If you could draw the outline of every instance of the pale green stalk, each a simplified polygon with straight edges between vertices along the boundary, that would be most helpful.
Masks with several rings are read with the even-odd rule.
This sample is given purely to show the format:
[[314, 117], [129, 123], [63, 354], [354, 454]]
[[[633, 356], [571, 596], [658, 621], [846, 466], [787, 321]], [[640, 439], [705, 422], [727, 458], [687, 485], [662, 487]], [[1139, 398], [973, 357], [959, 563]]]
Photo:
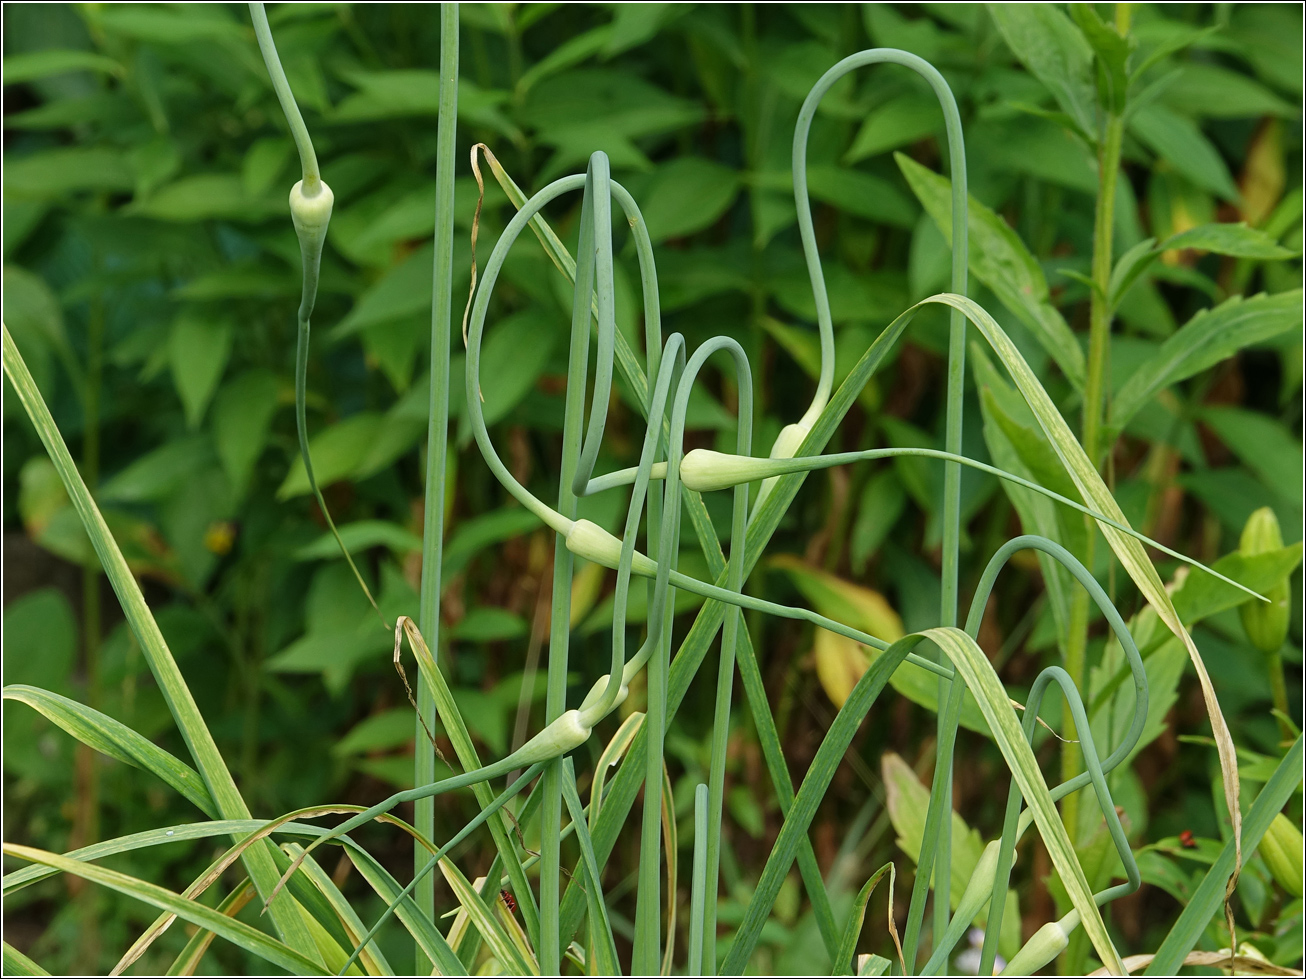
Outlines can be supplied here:
[[[833, 379], [834, 347], [831, 314], [817, 249], [806, 184], [806, 148], [808, 133], [819, 102], [833, 84], [856, 67], [887, 62], [909, 67], [925, 78], [934, 91], [944, 114], [952, 178], [952, 292], [964, 296], [967, 290], [967, 177], [960, 117], [951, 89], [940, 73], [924, 59], [904, 51], [884, 48], [860, 52], [842, 60], [823, 75], [804, 102], [795, 130], [793, 156], [795, 195], [800, 232], [816, 305], [821, 343], [821, 369], [816, 397], [800, 425], [809, 428], [827, 403]], [[936, 767], [925, 838], [922, 854], [928, 864], [937, 856], [941, 867], [950, 867], [950, 821], [940, 815], [951, 810], [951, 747], [960, 714], [961, 692], [949, 695], [949, 681], [940, 679], [938, 737], [941, 751]], [[960, 466], [949, 462], [944, 472], [941, 598], [940, 622], [946, 627], [956, 624], [960, 523]], [[966, 325], [961, 311], [951, 309], [946, 397], [945, 449], [956, 456], [961, 453]], [[930, 877], [928, 866], [915, 879], [905, 938], [906, 961], [914, 959]], [[949, 874], [941, 873], [935, 887], [935, 929], [941, 935], [947, 924]]]
[[326, 522], [361, 589], [380, 616], [377, 604], [338, 531], [316, 480], [308, 441], [306, 412], [308, 356], [311, 331], [311, 316], [316, 303], [321, 259], [334, 198], [330, 189], [321, 178], [315, 151], [278, 56], [263, 4], [250, 2], [250, 9], [260, 50], [300, 157], [302, 180], [290, 190], [291, 212], [301, 251], [302, 273], [301, 301], [298, 308], [295, 380], [295, 401], [297, 433], [301, 457], [310, 487]]
[[[1111, 448], [1100, 444], [1108, 408], [1111, 322], [1112, 314], [1109, 293], [1112, 264], [1116, 189], [1119, 177], [1124, 128], [1123, 106], [1106, 105], [1104, 129], [1098, 148], [1098, 190], [1095, 207], [1094, 240], [1091, 273], [1089, 343], [1083, 405], [1082, 440], [1085, 453], [1094, 466], [1101, 468], [1103, 453]], [[1089, 608], [1086, 594], [1078, 591], [1071, 603], [1065, 647], [1065, 669], [1080, 688], [1085, 684]], [[1062, 777], [1064, 781], [1078, 774], [1083, 764], [1073, 744], [1067, 744], [1062, 753]], [[1062, 808], [1064, 822], [1072, 837], [1078, 832], [1078, 797], [1067, 797]], [[1088, 521], [1084, 563], [1092, 568], [1097, 535], [1095, 528]], [[1117, 29], [1122, 36], [1128, 33], [1130, 17], [1129, 3], [1117, 3]], [[1062, 737], [1071, 743], [1078, 738], [1071, 716], [1065, 716]]]
[[[419, 613], [419, 627], [434, 657], [439, 655], [441, 570], [444, 529], [449, 406], [448, 401], [452, 305], [452, 270], [455, 142], [459, 52], [459, 13], [457, 3], [441, 4], [440, 104], [437, 128], [436, 189], [428, 442]], [[435, 749], [427, 733], [436, 727], [435, 701], [424, 678], [418, 678], [414, 765], [414, 785], [425, 785], [435, 780]], [[415, 804], [414, 823], [421, 834], [433, 838], [435, 829], [434, 799], [422, 799]], [[424, 913], [434, 917], [434, 879], [429, 879], [416, 891], [415, 900]], [[420, 849], [414, 848], [415, 871], [420, 872], [426, 861]], [[429, 971], [429, 964], [418, 950], [417, 971]]]
[[705, 933], [707, 861], [706, 840], [708, 829], [708, 787], [701, 783], [695, 788], [693, 858], [691, 885], [691, 902], [687, 975], [700, 976], [704, 974], [703, 938]]

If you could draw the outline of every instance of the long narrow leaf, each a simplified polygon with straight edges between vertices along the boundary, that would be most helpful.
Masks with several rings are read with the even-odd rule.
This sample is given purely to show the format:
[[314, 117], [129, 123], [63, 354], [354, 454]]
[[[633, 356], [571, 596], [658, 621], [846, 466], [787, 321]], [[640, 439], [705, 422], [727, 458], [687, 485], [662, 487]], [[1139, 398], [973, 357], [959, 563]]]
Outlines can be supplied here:
[[[195, 933], [167, 971], [166, 975], [187, 976], [194, 975], [199, 964], [216, 935], [212, 930], [202, 929]], [[216, 909], [220, 913], [233, 919], [253, 898], [257, 893], [248, 879], [244, 878], [219, 904]]]
[[309, 958], [251, 926], [228, 917], [220, 912], [154, 884], [121, 873], [38, 849], [7, 843], [2, 846], [5, 854], [15, 858], [43, 864], [103, 886], [157, 907], [211, 931], [272, 965], [298, 975], [323, 975], [321, 963]]
[[[1218, 911], [1226, 892], [1226, 884], [1233, 874], [1238, 856], [1234, 840], [1230, 840], [1201, 881], [1181, 915], [1144, 971], [1145, 975], [1174, 975]], [[1250, 857], [1273, 821], [1302, 780], [1304, 759], [1303, 738], [1299, 735], [1251, 806], [1244, 824], [1243, 854]]]
[[[1125, 527], [1130, 524], [1096, 469], [1014, 344], [988, 313], [970, 299], [946, 293], [927, 300], [961, 309], [984, 336], [1016, 384], [1088, 506]], [[1099, 520], [1098, 526], [1132, 580], [1169, 629], [1184, 643], [1198, 677], [1219, 755], [1226, 805], [1233, 824], [1233, 838], [1241, 866], [1241, 812], [1239, 806], [1239, 778], [1234, 744], [1200, 652], [1182, 622], [1161, 579], [1138, 540]], [[1230, 893], [1237, 873], [1230, 880]]]
[[22, 684], [4, 686], [3, 699], [26, 703], [49, 719], [77, 740], [110, 757], [150, 772], [169, 784], [210, 817], [216, 819], [218, 814], [217, 807], [199, 775], [195, 770], [124, 724], [92, 708], [44, 689]]
[[600, 870], [575, 783], [574, 771], [571, 758], [564, 760], [563, 799], [568, 809], [581, 851], [581, 863], [585, 870], [587, 882], [586, 890], [591, 940], [590, 945], [595, 961], [594, 965], [599, 975], [619, 975], [620, 971], [613, 935], [601, 886]]
[[[3, 332], [3, 367], [58, 472], [73, 505], [79, 515], [146, 660], [221, 816], [230, 819], [248, 818], [250, 814], [131, 571], [80, 474], [44, 400], [6, 326], [0, 326]], [[301, 917], [288, 901], [274, 902], [270, 910], [278, 933], [301, 955], [316, 956], [316, 948]], [[250, 850], [245, 857], [251, 879], [265, 898], [271, 894], [278, 878], [270, 854], [265, 845]]]
[[34, 976], [51, 975], [44, 969], [26, 955], [16, 949], [7, 942], [3, 942], [3, 975], [21, 975]]

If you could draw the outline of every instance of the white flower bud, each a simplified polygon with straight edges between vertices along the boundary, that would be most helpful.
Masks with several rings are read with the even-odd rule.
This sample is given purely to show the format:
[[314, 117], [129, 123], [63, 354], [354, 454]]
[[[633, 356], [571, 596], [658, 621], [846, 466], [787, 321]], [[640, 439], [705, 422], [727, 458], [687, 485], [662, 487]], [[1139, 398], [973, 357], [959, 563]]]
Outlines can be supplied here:
[[579, 711], [574, 709], [565, 712], [524, 745], [514, 756], [518, 765], [525, 766], [554, 759], [585, 743], [592, 729], [584, 723]]
[[[600, 701], [608, 689], [610, 674], [605, 674], [596, 681], [584, 699], [579, 709], [583, 713], [590, 709]], [[619, 687], [615, 700], [612, 706], [614, 709], [622, 704], [630, 693], [628, 687], [623, 681]]]
[[720, 490], [764, 477], [772, 468], [769, 460], [759, 459], [695, 448], [685, 455], [680, 466], [681, 481], [687, 488], [700, 492]]
[[317, 192], [310, 194], [305, 193], [302, 180], [295, 183], [290, 192], [289, 200], [292, 219], [296, 231], [302, 242], [307, 242], [319, 247], [324, 240], [332, 211], [334, 199], [334, 194], [325, 182], [319, 179], [313, 182]]
[[1046, 965], [1067, 948], [1069, 935], [1079, 924], [1080, 917], [1078, 910], [1073, 910], [1059, 921], [1049, 922], [1036, 931], [1020, 950], [1016, 953], [1001, 975], [1024, 976], [1032, 975]]
[[[574, 522], [566, 537], [567, 548], [576, 555], [611, 569], [617, 569], [621, 555], [621, 540], [589, 520], [581, 519]], [[636, 551], [633, 558], [632, 572], [645, 577], [656, 577], [657, 569], [655, 563], [646, 556]]]

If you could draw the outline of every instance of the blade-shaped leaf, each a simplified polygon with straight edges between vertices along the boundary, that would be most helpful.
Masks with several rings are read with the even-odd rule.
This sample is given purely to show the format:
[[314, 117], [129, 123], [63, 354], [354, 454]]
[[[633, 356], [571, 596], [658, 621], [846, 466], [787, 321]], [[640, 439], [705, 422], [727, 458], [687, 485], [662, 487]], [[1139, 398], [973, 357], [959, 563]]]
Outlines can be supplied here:
[[1047, 87], [1063, 110], [1073, 119], [1083, 134], [1096, 133], [1095, 111], [1096, 102], [1091, 75], [1093, 51], [1076, 26], [1057, 8], [1050, 4], [1004, 4], [988, 4], [988, 9], [1006, 44], [1026, 68]]
[[85, 863], [39, 849], [6, 843], [2, 847], [6, 856], [46, 865], [101, 885], [154, 906], [211, 931], [271, 964], [297, 975], [321, 975], [322, 964], [306, 957], [266, 934], [240, 921], [235, 920], [220, 912], [154, 884], [93, 864]]
[[1235, 296], [1216, 307], [1201, 312], [1165, 341], [1155, 355], [1140, 365], [1111, 401], [1112, 427], [1119, 431], [1156, 392], [1213, 366], [1246, 346], [1267, 340], [1300, 326], [1302, 322], [1302, 293], [1300, 289], [1271, 295], [1263, 294], [1247, 299]]
[[[969, 203], [969, 268], [1034, 335], [1070, 381], [1078, 388], [1082, 387], [1086, 371], [1083, 351], [1065, 320], [1051, 303], [1046, 279], [1040, 265], [1015, 232], [1001, 217], [971, 196]], [[912, 189], [950, 245], [951, 233], [951, 180], [924, 167], [902, 154], [894, 154], [899, 166]]]
[[173, 787], [210, 817], [216, 819], [219, 811], [197, 772], [171, 754], [120, 722], [98, 711], [70, 699], [40, 688], [19, 684], [4, 687], [3, 698], [28, 704], [52, 721], [73, 737], [96, 750], [118, 760], [153, 773]]
[[[1226, 882], [1237, 867], [1238, 851], [1235, 840], [1230, 840], [1224, 847], [1215, 863], [1206, 874], [1143, 974], [1160, 976], [1176, 974], [1186, 955], [1196, 945], [1225, 898]], [[1280, 812], [1301, 781], [1303, 768], [1303, 738], [1299, 735], [1253, 803], [1243, 824], [1244, 831], [1242, 853], [1247, 859], [1253, 853], [1276, 815]]]
[[[133, 575], [78, 470], [65, 443], [6, 326], [3, 330], [3, 367], [48, 452], [81, 519], [159, 687], [221, 816], [229, 818], [248, 818], [249, 812]], [[270, 910], [278, 931], [300, 955], [316, 955], [314, 944], [298, 912], [286, 901], [274, 901]], [[270, 852], [261, 845], [250, 849], [245, 856], [250, 876], [262, 894], [271, 894], [277, 879]]]

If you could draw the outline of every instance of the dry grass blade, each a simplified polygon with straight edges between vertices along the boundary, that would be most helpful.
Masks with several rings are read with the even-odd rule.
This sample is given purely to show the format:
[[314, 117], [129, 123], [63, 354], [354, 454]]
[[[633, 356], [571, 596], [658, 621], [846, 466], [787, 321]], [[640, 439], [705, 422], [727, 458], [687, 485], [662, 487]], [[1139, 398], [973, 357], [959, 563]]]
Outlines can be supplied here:
[[[1226, 950], [1212, 952], [1195, 951], [1187, 954], [1182, 965], [1190, 966], [1213, 967], [1236, 970], [1234, 975], [1301, 977], [1304, 972], [1279, 966], [1261, 959], [1243, 955], [1232, 955]], [[1155, 956], [1151, 954], [1131, 955], [1123, 959], [1126, 971], [1131, 974], [1143, 969], [1152, 962]], [[1099, 969], [1087, 974], [1091, 977], [1105, 976], [1109, 974], [1105, 969]]]
[[[1235, 746], [1203, 659], [1142, 545], [1134, 538], [1098, 520], [1098, 526], [1128, 574], [1168, 628], [1181, 640], [1196, 671], [1219, 754], [1225, 802], [1231, 821], [1236, 854], [1235, 869], [1228, 882], [1225, 897], [1227, 923], [1233, 936], [1233, 920], [1229, 903], [1239, 875], [1241, 864], [1242, 815], [1239, 805], [1239, 778]], [[925, 301], [960, 308], [987, 339], [1015, 382], [1086, 503], [1116, 522], [1129, 527], [1128, 520], [1079, 443], [1014, 344], [985, 310], [967, 298], [943, 293]]]

